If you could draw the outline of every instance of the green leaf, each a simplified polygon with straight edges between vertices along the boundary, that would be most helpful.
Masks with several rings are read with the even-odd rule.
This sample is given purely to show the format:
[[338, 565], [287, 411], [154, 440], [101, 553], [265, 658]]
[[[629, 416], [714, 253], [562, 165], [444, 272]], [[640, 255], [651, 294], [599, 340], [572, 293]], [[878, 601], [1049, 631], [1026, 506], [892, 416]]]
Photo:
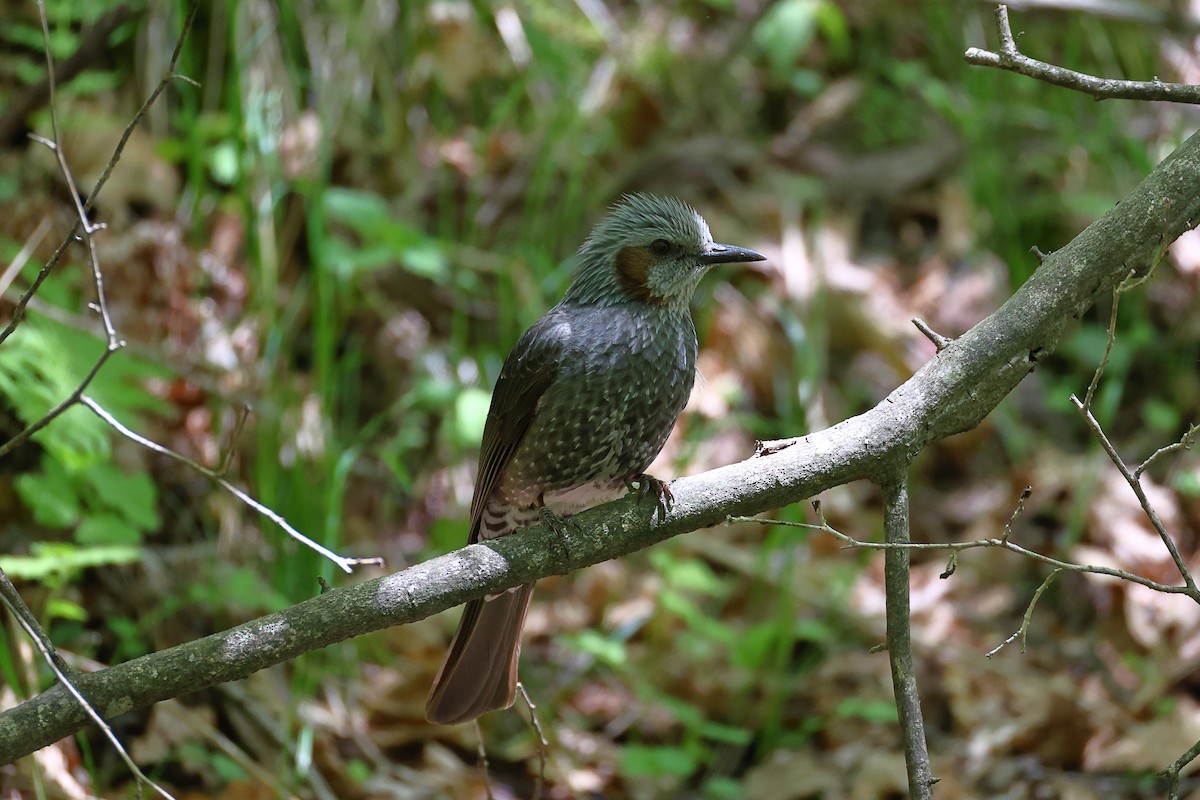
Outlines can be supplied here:
[[748, 669], [755, 669], [765, 664], [779, 639], [781, 633], [778, 624], [773, 622], [756, 623], [743, 632], [734, 642], [731, 658], [735, 665]]
[[333, 235], [326, 243], [325, 259], [329, 266], [343, 278], [355, 272], [398, 263], [409, 272], [443, 284], [449, 276], [447, 259], [439, 242], [421, 230], [394, 220], [387, 202], [375, 193], [334, 187], [326, 190], [322, 196], [323, 207], [330, 220], [341, 223], [356, 233], [360, 241], [348, 242]]
[[620, 667], [626, 663], [628, 657], [626, 648], [623, 642], [614, 640], [603, 636], [597, 631], [588, 629], [583, 631], [567, 639], [570, 645], [581, 652], [593, 656], [599, 661], [611, 667]]
[[1200, 471], [1181, 471], [1174, 477], [1174, 488], [1182, 494], [1191, 497], [1200, 497]]
[[124, 517], [109, 513], [93, 513], [85, 517], [80, 523], [74, 534], [75, 541], [81, 545], [136, 545], [141, 543], [142, 533], [139, 529], [131, 525]]
[[65, 528], [75, 524], [82, 515], [78, 494], [70, 477], [60, 462], [43, 455], [43, 471], [39, 473], [27, 473], [17, 477], [15, 487], [21, 500], [32, 511], [36, 521], [51, 528]]
[[695, 559], [662, 559], [658, 565], [663, 570], [665, 579], [672, 587], [684, 592], [690, 591], [709, 596], [720, 597], [726, 593], [726, 585], [705, 562]]
[[105, 626], [117, 637], [118, 645], [116, 653], [122, 659], [131, 659], [146, 654], [149, 650], [141, 625], [136, 621], [126, 616], [110, 616], [105, 619]]
[[620, 752], [621, 773], [631, 777], [647, 777], [652, 778], [669, 776], [686, 777], [692, 774], [697, 768], [697, 761], [691, 754], [681, 748], [669, 747], [650, 747], [634, 745], [626, 745]]
[[745, 797], [745, 789], [740, 781], [728, 776], [718, 776], [706, 779], [702, 788], [703, 797], [707, 800], [740, 800]]
[[247, 779], [248, 775], [240, 764], [225, 754], [218, 752], [209, 753], [210, 762], [217, 776], [224, 782], [237, 781], [243, 781]]
[[70, 543], [55, 543], [40, 542], [32, 544], [30, 556], [0, 556], [0, 568], [12, 577], [27, 580], [45, 580], [50, 577], [71, 575], [88, 567], [131, 563], [140, 559], [140, 550], [135, 547], [120, 546], [78, 547]]
[[115, 515], [123, 518], [131, 525], [143, 531], [156, 529], [160, 523], [156, 507], [157, 499], [156, 487], [148, 474], [143, 472], [127, 474], [109, 464], [96, 464], [78, 473], [82, 483], [86, 484], [84, 491], [91, 489], [95, 507], [105, 509]]
[[742, 746], [749, 745], [753, 738], [752, 732], [742, 727], [730, 725], [710, 720], [705, 722], [698, 731], [705, 739]]
[[873, 723], [895, 723], [898, 719], [896, 707], [893, 701], [875, 700], [866, 700], [855, 697], [847, 697], [839, 702], [834, 713], [836, 717], [858, 719]]
[[360, 785], [365, 783], [373, 777], [375, 771], [369, 764], [361, 759], [355, 758], [350, 758], [344, 765], [346, 775], [355, 783]]
[[455, 430], [458, 443], [468, 447], [481, 441], [491, 399], [490, 394], [482, 389], [470, 387], [459, 393], [455, 400]]
[[55, 597], [48, 602], [46, 608], [47, 621], [57, 619], [63, 619], [83, 622], [87, 619], [87, 612], [82, 606], [75, 602], [61, 597]]
[[797, 66], [798, 59], [805, 54], [814, 39], [817, 28], [818, 14], [821, 4], [818, 0], [782, 0], [771, 7], [754, 28], [753, 39], [769, 62], [777, 77], [786, 80]]
[[232, 186], [237, 182], [240, 172], [239, 152], [236, 144], [231, 141], [222, 141], [211, 146], [208, 152], [208, 168], [213, 181], [224, 186]]
[[332, 187], [325, 190], [322, 195], [324, 209], [329, 218], [346, 224], [357, 231], [377, 230], [388, 223], [390, 214], [386, 201], [376, 193], [337, 187]]

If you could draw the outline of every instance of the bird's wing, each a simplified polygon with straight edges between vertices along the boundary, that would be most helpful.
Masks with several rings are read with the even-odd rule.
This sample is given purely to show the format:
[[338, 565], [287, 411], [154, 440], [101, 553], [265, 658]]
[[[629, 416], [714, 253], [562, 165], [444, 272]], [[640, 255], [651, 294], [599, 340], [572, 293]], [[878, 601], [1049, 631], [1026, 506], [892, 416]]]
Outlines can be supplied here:
[[468, 544], [479, 541], [481, 518], [487, 501], [533, 420], [539, 401], [556, 376], [570, 335], [570, 326], [556, 306], [523, 334], [511, 351], [502, 368], [494, 390], [483, 434], [479, 466], [471, 508], [471, 527]]

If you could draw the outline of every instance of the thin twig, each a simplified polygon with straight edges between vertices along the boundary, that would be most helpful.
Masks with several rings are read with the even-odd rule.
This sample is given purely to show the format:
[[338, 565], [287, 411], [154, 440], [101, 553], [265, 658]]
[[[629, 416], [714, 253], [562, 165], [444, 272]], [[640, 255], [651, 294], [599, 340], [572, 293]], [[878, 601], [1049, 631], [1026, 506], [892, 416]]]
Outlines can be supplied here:
[[289, 536], [333, 562], [346, 573], [352, 572], [354, 565], [383, 565], [383, 557], [359, 558], [348, 558], [339, 555], [301, 533], [276, 512], [258, 501], [243, 490], [235, 486], [215, 471], [182, 454], [168, 448], [135, 432], [118, 421], [93, 399], [84, 394], [79, 401], [120, 434], [146, 448], [189, 466], [232, 494], [242, 502], [283, 529]]
[[1112, 293], [1112, 300], [1109, 325], [1108, 324], [1105, 350], [1089, 384], [1088, 388], [1085, 394], [1084, 407], [1090, 409], [1095, 392], [1109, 360], [1114, 342], [1118, 315], [1119, 300], [1121, 293], [1117, 288]]
[[1163, 244], [1149, 266], [1145, 273], [1139, 276], [1135, 270], [1131, 269], [1126, 276], [1113, 290], [1109, 324], [1107, 330], [1105, 351], [1089, 385], [1084, 400], [1084, 407], [1090, 409], [1095, 392], [1108, 363], [1115, 340], [1119, 301], [1120, 296], [1138, 287], [1148, 280], [1153, 274], [1166, 249]]
[[1149, 81], [1135, 81], [1100, 78], [1030, 58], [1019, 52], [1009, 23], [1007, 7], [999, 4], [996, 11], [997, 23], [1002, 48], [999, 53], [973, 47], [967, 49], [963, 57], [970, 64], [1007, 70], [1048, 83], [1089, 94], [1098, 100], [1109, 99], [1158, 100], [1192, 104], [1200, 104], [1200, 86], [1164, 82], [1156, 79]]
[[46, 426], [60, 415], [78, 402], [108, 359], [124, 345], [123, 341], [115, 348], [106, 347], [80, 383], [65, 399], [51, 409], [41, 418], [27, 427], [11, 439], [0, 446], [0, 458], [4, 457]]
[[4, 295], [14, 279], [26, 263], [42, 240], [49, 231], [51, 226], [49, 217], [43, 217], [33, 232], [0, 277], [0, 299]]
[[486, 800], [495, 800], [490, 778], [489, 760], [486, 751], [482, 729], [478, 717], [473, 722], [477, 740], [477, 749], [486, 795]]
[[[90, 212], [96, 198], [118, 162], [128, 139], [147, 111], [166, 87], [174, 80], [181, 80], [196, 85], [195, 81], [176, 72], [183, 45], [193, 23], [199, 6], [198, 0], [194, 0], [190, 6], [170, 61], [166, 74], [144, 102], [125, 129], [99, 180], [89, 193], [83, 204], [84, 212]], [[26, 308], [33, 297], [60, 262], [64, 253], [84, 227], [81, 220], [77, 220], [71, 230], [45, 264], [29, 287], [22, 295], [15, 306], [12, 319], [0, 334], [0, 345], [14, 332], [24, 319]], [[51, 110], [54, 111], [53, 76], [51, 71]], [[53, 70], [48, 49], [47, 58]], [[78, 198], [77, 192], [72, 190], [73, 197]], [[55, 142], [60, 141], [56, 133]]]
[[236, 445], [248, 417], [251, 411], [249, 404], [243, 404], [236, 420], [234, 428], [231, 434], [227, 448], [218, 465], [214, 472], [215, 476], [222, 477], [226, 475], [231, 462], [236, 450]]
[[537, 712], [537, 707], [533, 702], [522, 682], [518, 681], [516, 686], [529, 711], [531, 724], [538, 740], [539, 772], [535, 784], [532, 800], [540, 800], [545, 783], [547, 756], [549, 743], [543, 731]]
[[1133, 472], [1134, 477], [1139, 479], [1145, 470], [1149, 468], [1157, 459], [1169, 453], [1184, 449], [1191, 449], [1200, 433], [1200, 424], [1191, 424], [1179, 441], [1158, 449], [1137, 467]]
[[0, 568], [0, 600], [25, 633], [34, 643], [62, 686], [68, 691], [88, 716], [104, 733], [136, 779], [139, 785], [147, 785], [156, 793], [168, 800], [175, 800], [173, 796], [142, 772], [130, 756], [112, 729], [74, 684], [67, 674], [67, 667], [57, 652], [48, 636], [5, 573]]
[[140, 107], [124, 130], [115, 148], [112, 156], [94, 187], [88, 196], [84, 207], [90, 210], [98, 194], [107, 181], [120, 158], [127, 143], [134, 130], [159, 96], [172, 81], [179, 80], [198, 88], [200, 84], [193, 79], [176, 71], [184, 43], [193, 24], [199, 8], [199, 0], [193, 0], [189, 7], [179, 36], [167, 67], [166, 73]]
[[1007, 542], [1011, 534], [1013, 525], [1019, 516], [1023, 511], [1025, 502], [1031, 495], [1033, 491], [1032, 486], [1026, 486], [1019, 497], [1015, 508], [1004, 526], [1001, 537], [1002, 541]]
[[[1027, 486], [1022, 492], [1012, 513], [1005, 524], [999, 541], [1007, 545], [1012, 532], [1013, 525], [1024, 509], [1025, 502], [1031, 495], [1033, 490], [1031, 486]], [[952, 576], [957, 568], [959, 549], [954, 549], [951, 553], [946, 569], [939, 575], [939, 579], [947, 579]]]
[[[827, 523], [793, 522], [782, 519], [765, 519], [761, 517], [742, 517], [732, 516], [724, 518], [727, 524], [747, 522], [763, 525], [781, 525], [786, 528], [803, 528], [807, 530], [821, 530], [843, 543], [849, 549], [863, 549], [867, 551], [888, 551], [892, 549], [905, 549], [909, 551], [969, 551], [980, 547], [1001, 549], [1070, 572], [1084, 572], [1116, 578], [1168, 595], [1193, 595], [1193, 590], [1185, 586], [1163, 583], [1112, 567], [1089, 564], [1079, 564], [1050, 557], [1004, 539], [978, 539], [965, 542], [867, 542], [843, 533]], [[814, 507], [820, 507], [815, 500]]]
[[840, 540], [850, 549], [881, 550], [899, 549], [912, 550], [947, 551], [954, 552], [979, 548], [994, 548], [1008, 551], [1066, 571], [1102, 575], [1128, 581], [1162, 593], [1192, 595], [1192, 590], [1187, 586], [1164, 584], [1127, 571], [1098, 565], [1087, 565], [1063, 561], [1028, 549], [1001, 538], [982, 539], [963, 542], [933, 543], [912, 543], [872, 542], [856, 539], [828, 525], [740, 516], [730, 516], [726, 518], [726, 523], [739, 523], [743, 522], [799, 528], [822, 531]]
[[1180, 774], [1183, 769], [1200, 755], [1200, 742], [1196, 742], [1169, 767], [1158, 774], [1167, 781], [1167, 794], [1168, 800], [1180, 800], [1179, 789]]
[[985, 654], [986, 658], [991, 658], [1007, 645], [1019, 637], [1021, 641], [1021, 652], [1026, 653], [1026, 639], [1028, 630], [1030, 626], [1034, 609], [1038, 601], [1055, 578], [1062, 572], [1064, 568], [1056, 568], [1045, 578], [1032, 597], [1023, 616], [1022, 622], [1018, 630], [990, 651]]
[[1124, 462], [1093, 415], [1075, 395], [1071, 395], [1071, 401], [1083, 416], [1088, 426], [1099, 441], [1103, 448], [1135, 494], [1144, 512], [1167, 549], [1186, 586], [1188, 596], [1200, 604], [1200, 592], [1174, 541], [1165, 528], [1157, 513], [1149, 501], [1139, 479]]

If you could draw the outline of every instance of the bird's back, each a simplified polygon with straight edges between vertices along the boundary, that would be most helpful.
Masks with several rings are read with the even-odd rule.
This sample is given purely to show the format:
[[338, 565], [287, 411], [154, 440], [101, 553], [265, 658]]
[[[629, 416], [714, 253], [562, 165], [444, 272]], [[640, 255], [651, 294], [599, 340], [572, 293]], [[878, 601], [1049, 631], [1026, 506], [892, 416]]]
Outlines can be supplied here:
[[[496, 487], [497, 499], [517, 508], [534, 505], [540, 495], [592, 484], [616, 486], [641, 474], [662, 448], [694, 385], [697, 344], [691, 315], [637, 304], [579, 306], [563, 303], [549, 311], [523, 338], [526, 348], [555, 348], [555, 374], [540, 398], [534, 418]], [[520, 353], [520, 343], [513, 356], [539, 358], [539, 352]], [[580, 494], [580, 508], [593, 504]], [[563, 508], [568, 514], [579, 508]]]

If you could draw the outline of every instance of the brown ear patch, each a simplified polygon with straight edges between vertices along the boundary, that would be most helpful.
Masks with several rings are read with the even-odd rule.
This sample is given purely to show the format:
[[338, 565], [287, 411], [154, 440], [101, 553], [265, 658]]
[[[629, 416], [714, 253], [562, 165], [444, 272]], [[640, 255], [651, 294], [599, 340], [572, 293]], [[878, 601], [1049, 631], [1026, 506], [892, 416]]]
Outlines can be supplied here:
[[627, 294], [632, 298], [655, 305], [663, 305], [664, 299], [653, 294], [648, 285], [650, 269], [658, 260], [644, 247], [631, 247], [622, 248], [616, 255], [615, 264], [618, 281]]

